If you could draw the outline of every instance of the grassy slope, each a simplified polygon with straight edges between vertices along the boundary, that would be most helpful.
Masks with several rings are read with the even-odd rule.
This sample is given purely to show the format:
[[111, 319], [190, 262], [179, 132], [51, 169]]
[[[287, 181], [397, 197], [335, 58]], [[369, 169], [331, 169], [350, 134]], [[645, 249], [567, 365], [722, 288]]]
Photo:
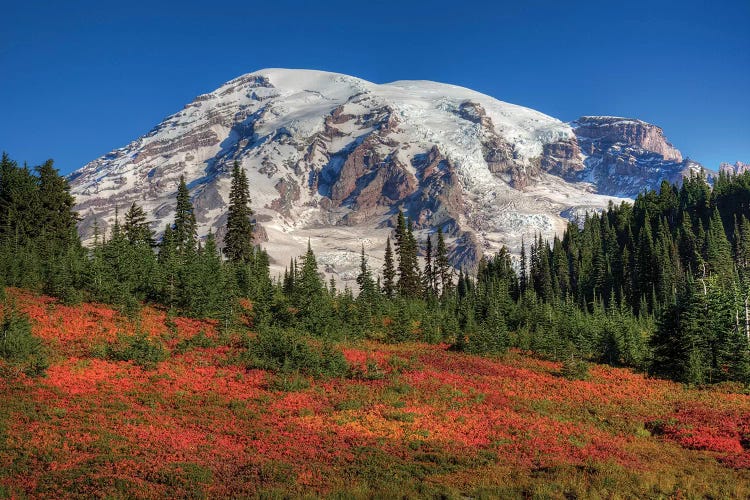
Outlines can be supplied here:
[[[560, 365], [512, 352], [500, 361], [449, 352], [444, 346], [417, 344], [385, 345], [366, 342], [343, 346], [347, 358], [360, 371], [357, 378], [316, 381], [283, 377], [242, 367], [236, 360], [241, 344], [230, 339], [218, 343], [214, 323], [179, 318], [168, 322], [163, 312], [145, 308], [137, 328], [161, 339], [172, 353], [167, 360], [145, 370], [128, 362], [113, 362], [96, 355], [121, 332], [133, 332], [136, 326], [107, 307], [87, 304], [70, 308], [20, 291], [9, 291], [32, 317], [35, 331], [51, 349], [51, 365], [45, 378], [0, 377], [0, 496], [218, 497], [266, 494], [273, 496], [428, 496], [661, 498], [702, 496], [746, 498], [750, 496], [750, 397], [720, 389], [698, 390], [605, 366], [593, 366], [591, 380], [571, 382], [558, 376]], [[187, 343], [202, 331], [208, 339]]]

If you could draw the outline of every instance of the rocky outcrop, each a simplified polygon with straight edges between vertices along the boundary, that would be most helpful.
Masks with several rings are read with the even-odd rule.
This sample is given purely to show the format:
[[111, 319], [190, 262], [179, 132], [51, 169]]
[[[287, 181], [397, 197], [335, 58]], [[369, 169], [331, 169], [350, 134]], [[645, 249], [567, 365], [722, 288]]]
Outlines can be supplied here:
[[597, 150], [605, 150], [616, 144], [621, 144], [660, 155], [664, 160], [679, 163], [683, 161], [682, 154], [667, 141], [661, 128], [657, 126], [639, 120], [616, 117], [590, 116], [584, 116], [574, 122], [575, 133], [585, 154], [590, 155]]
[[544, 144], [541, 165], [542, 170], [564, 178], [570, 178], [585, 168], [583, 161], [583, 157], [578, 143], [573, 137], [567, 140]]
[[279, 213], [290, 218], [293, 207], [300, 198], [300, 187], [293, 177], [290, 176], [279, 180], [274, 187], [279, 192], [279, 197], [273, 200], [269, 207]]
[[456, 112], [461, 118], [479, 126], [479, 133], [483, 157], [489, 171], [501, 178], [515, 188], [522, 189], [526, 187], [538, 173], [538, 168], [534, 168], [536, 164], [523, 161], [515, 150], [514, 146], [497, 132], [495, 125], [482, 105], [473, 101], [464, 101], [458, 108]]
[[719, 171], [735, 175], [744, 173], [750, 170], [750, 163], [746, 163], [738, 161], [733, 164], [727, 163], [725, 162], [720, 164]]
[[[560, 171], [560, 175], [571, 181], [586, 181], [592, 183], [598, 193], [623, 197], [635, 197], [645, 189], [657, 189], [662, 180], [666, 179], [671, 182], [678, 182], [685, 176], [703, 167], [688, 159], [683, 159], [681, 153], [668, 142], [661, 128], [639, 120], [615, 117], [593, 117], [589, 116], [580, 118], [572, 123], [578, 147], [585, 157], [584, 168], [566, 172]], [[544, 148], [554, 148], [552, 144]]]

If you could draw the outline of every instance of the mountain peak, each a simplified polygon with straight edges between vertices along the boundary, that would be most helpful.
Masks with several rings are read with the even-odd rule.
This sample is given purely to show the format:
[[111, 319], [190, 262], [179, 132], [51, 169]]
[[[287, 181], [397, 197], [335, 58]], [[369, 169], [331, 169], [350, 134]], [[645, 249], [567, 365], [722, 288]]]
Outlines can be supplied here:
[[[83, 221], [80, 226], [83, 238], [90, 237], [94, 220], [104, 229], [111, 222], [115, 207], [137, 202], [154, 215], [156, 231], [172, 220], [175, 190], [181, 174], [188, 180], [202, 235], [211, 230], [221, 239], [224, 225], [231, 165], [238, 161], [250, 178], [252, 205], [257, 215], [259, 234], [279, 268], [303, 251], [309, 237], [324, 266], [342, 280], [352, 278], [362, 243], [370, 250], [374, 268], [396, 212], [403, 209], [414, 221], [420, 240], [440, 226], [449, 237], [455, 265], [467, 265], [505, 245], [516, 248], [522, 236], [540, 232], [548, 236], [566, 227], [565, 214], [598, 209], [679, 174], [681, 156], [664, 138], [660, 128], [639, 121], [610, 117], [584, 117], [571, 125], [534, 110], [504, 102], [464, 87], [427, 81], [399, 81], [380, 85], [343, 74], [312, 70], [269, 68], [245, 74], [194, 100], [141, 137], [84, 166], [70, 178]], [[626, 151], [631, 171], [621, 172], [608, 159]]]

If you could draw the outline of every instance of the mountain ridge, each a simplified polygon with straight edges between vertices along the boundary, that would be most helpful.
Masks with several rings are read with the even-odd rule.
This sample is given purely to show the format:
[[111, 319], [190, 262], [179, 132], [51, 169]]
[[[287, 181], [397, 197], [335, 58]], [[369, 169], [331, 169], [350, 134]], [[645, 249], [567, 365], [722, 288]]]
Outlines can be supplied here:
[[371, 255], [371, 263], [376, 267], [395, 212], [401, 209], [413, 218], [420, 240], [439, 226], [450, 236], [453, 264], [471, 267], [481, 255], [505, 245], [517, 250], [521, 237], [539, 232], [549, 236], [562, 230], [571, 216], [625, 200], [665, 179], [672, 181], [700, 167], [681, 156], [658, 127], [639, 120], [610, 117], [584, 117], [571, 123], [455, 85], [405, 80], [380, 85], [339, 73], [273, 68], [242, 75], [197, 98], [139, 138], [87, 164], [69, 177], [82, 216], [81, 235], [90, 238], [94, 219], [104, 228], [111, 224], [115, 207], [137, 202], [154, 215], [154, 228], [160, 230], [170, 221], [178, 177], [184, 174], [191, 188], [201, 235], [213, 230], [221, 239], [231, 165], [237, 160], [247, 171], [260, 234], [279, 270], [311, 240], [326, 270], [344, 281], [352, 278], [362, 244]]

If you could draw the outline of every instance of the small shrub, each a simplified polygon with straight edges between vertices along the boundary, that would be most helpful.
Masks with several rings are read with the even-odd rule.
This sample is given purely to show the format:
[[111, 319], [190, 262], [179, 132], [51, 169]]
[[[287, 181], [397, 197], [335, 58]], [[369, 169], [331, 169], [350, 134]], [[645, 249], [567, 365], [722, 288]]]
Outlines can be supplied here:
[[131, 361], [140, 366], [146, 368], [152, 368], [158, 363], [167, 359], [168, 354], [162, 343], [155, 339], [151, 339], [145, 334], [139, 333], [131, 336], [123, 335], [119, 335], [115, 344], [108, 345], [105, 350], [107, 358], [118, 361]]
[[295, 392], [302, 391], [310, 387], [310, 383], [307, 378], [302, 376], [298, 373], [288, 372], [282, 372], [271, 381], [270, 388], [273, 390], [284, 392]]
[[406, 423], [412, 423], [415, 418], [415, 414], [411, 412], [395, 411], [390, 411], [392, 412], [387, 412], [383, 415], [385, 419], [393, 421], [401, 422]]
[[340, 377], [346, 375], [349, 369], [348, 364], [341, 351], [326, 343], [320, 348], [314, 345], [310, 339], [290, 331], [275, 327], [265, 327], [260, 330], [255, 338], [250, 340], [247, 354], [249, 367], [269, 370], [284, 373], [300, 373], [313, 376], [334, 377]]
[[587, 380], [590, 378], [589, 367], [588, 363], [582, 359], [571, 356], [564, 361], [560, 373], [561, 376], [569, 380]]
[[200, 330], [199, 333], [189, 338], [181, 340], [176, 347], [176, 351], [179, 353], [183, 353], [196, 348], [205, 348], [216, 347], [217, 341], [207, 336], [204, 330]]
[[392, 372], [399, 374], [409, 371], [414, 369], [415, 359], [408, 359], [395, 355], [390, 358], [388, 363], [391, 368]]
[[356, 410], [361, 409], [364, 405], [362, 401], [357, 399], [347, 399], [336, 403], [335, 408], [337, 411]]
[[349, 374], [350, 378], [360, 380], [379, 380], [385, 378], [385, 373], [378, 365], [375, 360], [368, 358], [364, 368], [358, 366], [352, 367]]

